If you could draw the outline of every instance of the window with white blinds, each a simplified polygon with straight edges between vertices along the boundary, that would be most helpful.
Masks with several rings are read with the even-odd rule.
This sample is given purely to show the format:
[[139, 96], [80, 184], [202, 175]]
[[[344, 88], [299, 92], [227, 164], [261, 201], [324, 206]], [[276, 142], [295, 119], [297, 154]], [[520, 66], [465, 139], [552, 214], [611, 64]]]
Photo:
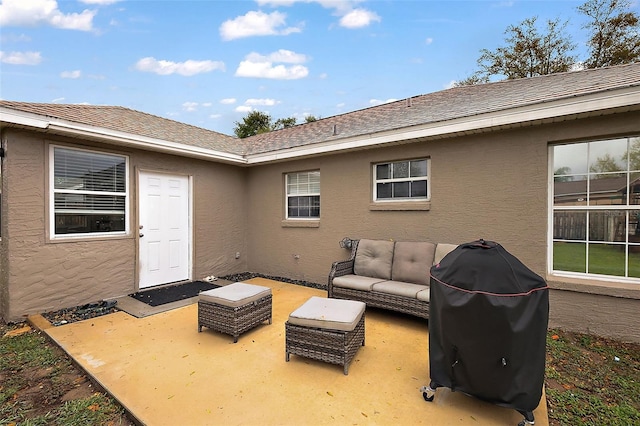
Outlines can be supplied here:
[[52, 236], [91, 234], [122, 234], [126, 232], [128, 198], [127, 157], [119, 155], [62, 147], [51, 146], [52, 167], [50, 167], [52, 190]]
[[310, 171], [306, 172], [290, 173], [286, 175], [286, 210], [288, 219], [319, 219], [320, 215], [320, 171]]

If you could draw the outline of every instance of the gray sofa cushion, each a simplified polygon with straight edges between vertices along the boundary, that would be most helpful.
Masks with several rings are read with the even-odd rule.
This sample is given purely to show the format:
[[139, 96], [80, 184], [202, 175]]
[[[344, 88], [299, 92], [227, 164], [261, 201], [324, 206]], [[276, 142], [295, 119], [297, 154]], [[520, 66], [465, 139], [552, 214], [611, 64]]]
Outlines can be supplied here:
[[430, 278], [430, 268], [434, 261], [436, 245], [430, 242], [395, 242], [391, 280], [428, 285]]
[[384, 281], [379, 283], [374, 284], [372, 290], [377, 292], [396, 295], [405, 297], [416, 298], [418, 293], [423, 290], [427, 290], [430, 288], [428, 286], [397, 281]]
[[434, 265], [438, 264], [448, 253], [452, 251], [458, 247], [458, 245], [452, 244], [442, 243], [438, 243], [436, 247], [436, 249], [433, 264]]
[[348, 331], [352, 331], [357, 325], [365, 311], [366, 307], [365, 303], [358, 301], [322, 298], [315, 296], [311, 296], [305, 303], [295, 310], [289, 315], [288, 322], [295, 325], [333, 330]]
[[426, 302], [429, 302], [430, 300], [430, 290], [428, 289], [424, 289], [426, 290], [419, 291], [416, 296], [418, 300]]
[[199, 299], [207, 302], [229, 307], [239, 307], [258, 300], [271, 294], [271, 288], [242, 282], [237, 282], [217, 288], [205, 291], [199, 293]]
[[373, 240], [361, 239], [358, 245], [354, 263], [354, 273], [357, 275], [385, 279], [387, 280], [391, 278], [391, 268], [393, 259], [394, 241], [378, 240]]
[[332, 284], [336, 287], [346, 288], [365, 291], [370, 291], [375, 283], [385, 281], [379, 278], [374, 278], [363, 276], [350, 274], [338, 277], [335, 277]]

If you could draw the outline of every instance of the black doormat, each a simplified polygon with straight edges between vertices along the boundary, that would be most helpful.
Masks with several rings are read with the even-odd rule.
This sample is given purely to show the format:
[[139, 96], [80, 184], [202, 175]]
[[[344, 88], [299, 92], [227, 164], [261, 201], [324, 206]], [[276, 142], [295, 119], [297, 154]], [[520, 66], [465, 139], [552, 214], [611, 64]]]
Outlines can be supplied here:
[[130, 294], [129, 296], [135, 299], [153, 307], [197, 296], [201, 291], [205, 291], [220, 287], [220, 285], [201, 281], [194, 281], [192, 282], [169, 286]]

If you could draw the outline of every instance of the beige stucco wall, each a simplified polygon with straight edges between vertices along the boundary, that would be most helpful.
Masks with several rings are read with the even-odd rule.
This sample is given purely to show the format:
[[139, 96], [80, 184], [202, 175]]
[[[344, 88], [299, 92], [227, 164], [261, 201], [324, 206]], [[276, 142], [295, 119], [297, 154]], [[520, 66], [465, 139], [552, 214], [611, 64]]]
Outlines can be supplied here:
[[[83, 142], [6, 129], [2, 132], [9, 145], [4, 165], [3, 210], [3, 232], [0, 279], [0, 308], [5, 320], [18, 320], [23, 314], [53, 310], [136, 291], [136, 174], [138, 170], [186, 174], [193, 177], [193, 279], [247, 271], [326, 284], [331, 262], [349, 256], [337, 243], [344, 237], [461, 243], [481, 238], [497, 241], [547, 281], [551, 287], [551, 326], [593, 333], [640, 342], [640, 286], [634, 284], [575, 282], [547, 275], [548, 147], [550, 143], [640, 134], [640, 113], [636, 112], [498, 132], [407, 144], [245, 168], [114, 147], [109, 150], [130, 155], [132, 236], [122, 239], [51, 243], [45, 238], [47, 198], [45, 180], [47, 140], [75, 144]], [[378, 210], [371, 207], [372, 163], [422, 157], [431, 158], [431, 201], [429, 210]], [[321, 170], [321, 220], [310, 227], [284, 220], [284, 173], [307, 170]]]
[[[59, 143], [79, 147], [95, 147], [95, 144], [9, 129], [3, 129], [3, 136], [8, 142], [3, 193], [3, 221], [8, 225], [2, 236], [4, 266], [0, 288], [2, 316], [6, 321], [16, 321], [28, 314], [51, 311], [128, 294], [137, 291], [137, 196], [136, 177], [139, 170], [184, 174], [192, 177], [193, 202], [193, 245], [192, 278], [198, 279], [211, 274], [220, 275], [246, 270], [245, 199], [242, 195], [245, 191], [244, 170], [238, 167], [115, 147], [100, 147], [109, 151], [128, 155], [130, 160], [131, 235], [123, 238], [108, 238], [51, 242], [46, 237], [47, 224], [48, 192], [46, 181], [48, 143]], [[241, 259], [235, 259], [235, 252], [241, 252]]]
[[[254, 167], [249, 170], [249, 228], [250, 270], [325, 284], [332, 261], [346, 258], [349, 254], [337, 244], [344, 237], [463, 243], [480, 238], [497, 241], [534, 271], [547, 279], [552, 288], [563, 287], [561, 279], [547, 275], [548, 143], [640, 133], [640, 112], [533, 127], [369, 150]], [[622, 291], [594, 290], [589, 282], [585, 281], [571, 290], [552, 290], [551, 322], [554, 326], [584, 331], [586, 312], [578, 308], [585, 298], [600, 309], [597, 317], [602, 323], [598, 329], [591, 325], [589, 329], [627, 340], [640, 341], [640, 308], [640, 286]], [[431, 157], [431, 205], [429, 211], [378, 211], [370, 208], [372, 193], [372, 163], [405, 159]], [[321, 170], [321, 217], [318, 228], [284, 226], [284, 173], [306, 170]], [[618, 315], [618, 308], [624, 306], [625, 320], [614, 322], [603, 321], [609, 316]], [[609, 297], [611, 292], [625, 297]]]

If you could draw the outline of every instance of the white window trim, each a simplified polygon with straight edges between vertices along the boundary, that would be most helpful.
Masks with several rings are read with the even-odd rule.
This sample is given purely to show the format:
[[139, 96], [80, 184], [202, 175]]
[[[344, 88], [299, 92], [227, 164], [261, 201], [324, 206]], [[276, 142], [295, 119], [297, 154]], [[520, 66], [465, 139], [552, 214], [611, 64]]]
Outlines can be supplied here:
[[[592, 282], [597, 283], [606, 282], [636, 285], [640, 283], [640, 278], [582, 272], [555, 270], [553, 268], [554, 232], [554, 212], [556, 211], [554, 204], [554, 147], [563, 144], [550, 144], [548, 147], [549, 152], [548, 159], [548, 213], [547, 220], [548, 230], [547, 239], [548, 243], [547, 248], [547, 275], [549, 280], [561, 280], [565, 279]], [[593, 206], [579, 205], [581, 206], [568, 206], [562, 207], [562, 210], [573, 210], [580, 211], [587, 210], [591, 211], [604, 210], [619, 210], [627, 212], [634, 209], [626, 205], [615, 205]], [[609, 139], [588, 139], [590, 140], [578, 141], [571, 144], [595, 142]], [[572, 242], [589, 244], [588, 240], [572, 240]], [[627, 171], [627, 185], [629, 185], [629, 176]], [[632, 138], [638, 136], [622, 136], [626, 138]], [[620, 245], [627, 246], [628, 242], [621, 243]], [[625, 273], [627, 273], [628, 263], [625, 266]], [[635, 209], [636, 210], [640, 209], [640, 205]], [[624, 231], [628, 234], [628, 229]]]
[[[75, 239], [85, 239], [98, 238], [103, 239], [106, 237], [120, 238], [130, 234], [130, 195], [129, 172], [129, 156], [96, 150], [51, 144], [49, 146], [49, 180], [48, 184], [49, 202], [49, 239], [53, 241]], [[88, 233], [66, 234], [55, 234], [55, 194], [57, 191], [55, 189], [55, 148], [59, 148], [84, 152], [121, 157], [125, 159], [125, 209], [124, 213], [125, 227], [125, 231], [100, 232]], [[106, 192], [99, 192], [100, 195], [117, 195], [121, 197], [122, 193]], [[97, 192], [89, 191], [77, 191], [78, 194], [94, 194]], [[74, 212], [83, 212], [78, 210], [74, 210]]]
[[[431, 159], [427, 156], [422, 158], [415, 158], [403, 160], [399, 160], [383, 161], [372, 164], [372, 197], [373, 203], [425, 203], [430, 202], [431, 194]], [[420, 161], [424, 159], [427, 163], [427, 173], [425, 177], [421, 177], [393, 178], [384, 180], [385, 183], [419, 181], [426, 179], [427, 187], [427, 198], [412, 198], [408, 197], [406, 198], [378, 199], [377, 192], [377, 184], [379, 183], [376, 172], [376, 167], [381, 164], [388, 164], [402, 162]]]
[[321, 194], [319, 190], [316, 194], [312, 192], [308, 193], [291, 195], [288, 192], [288, 183], [290, 175], [305, 173], [312, 173], [317, 172], [319, 175], [320, 171], [318, 170], [310, 170], [306, 171], [290, 172], [285, 173], [284, 186], [285, 184], [285, 217], [287, 221], [318, 221], [320, 218], [320, 216], [314, 217], [296, 217], [298, 216], [290, 217], [289, 214], [289, 197], [300, 196], [317, 196], [321, 198]]

